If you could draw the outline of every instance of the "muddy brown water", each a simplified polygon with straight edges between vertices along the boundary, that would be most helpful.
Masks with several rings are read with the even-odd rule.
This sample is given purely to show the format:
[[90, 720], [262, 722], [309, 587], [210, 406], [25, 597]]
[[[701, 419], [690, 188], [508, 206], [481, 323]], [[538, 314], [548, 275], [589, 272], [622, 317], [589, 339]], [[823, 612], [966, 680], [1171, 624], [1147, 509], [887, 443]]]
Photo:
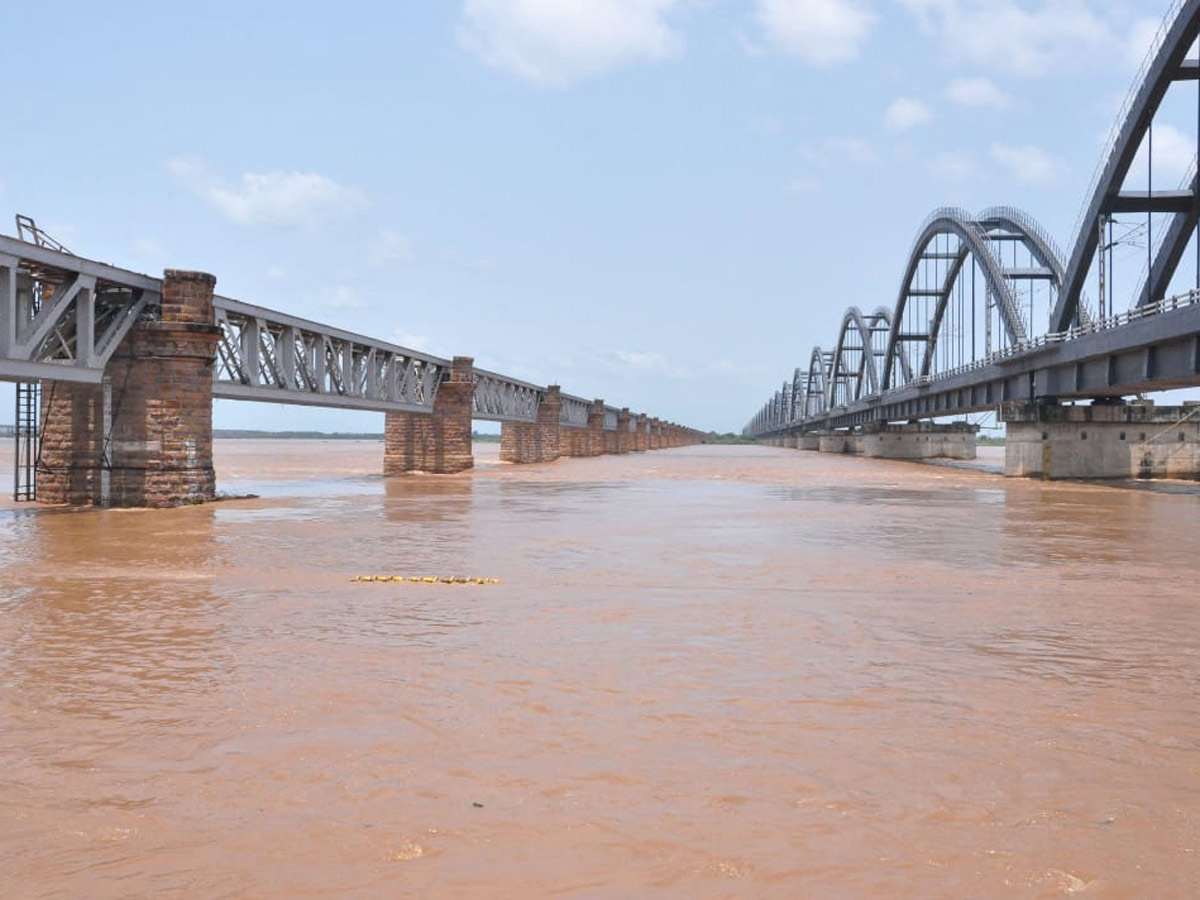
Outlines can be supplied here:
[[[1002, 479], [984, 472], [753, 447], [700, 447], [518, 468], [497, 463], [495, 445], [477, 446], [480, 467], [465, 476], [381, 479], [378, 442], [219, 441], [220, 487], [262, 497], [169, 511], [0, 511], [0, 897], [899, 898], [1194, 897], [1200, 894], [1200, 611], [1197, 593], [1200, 496]], [[502, 583], [479, 587], [350, 583], [363, 573], [491, 576]]]

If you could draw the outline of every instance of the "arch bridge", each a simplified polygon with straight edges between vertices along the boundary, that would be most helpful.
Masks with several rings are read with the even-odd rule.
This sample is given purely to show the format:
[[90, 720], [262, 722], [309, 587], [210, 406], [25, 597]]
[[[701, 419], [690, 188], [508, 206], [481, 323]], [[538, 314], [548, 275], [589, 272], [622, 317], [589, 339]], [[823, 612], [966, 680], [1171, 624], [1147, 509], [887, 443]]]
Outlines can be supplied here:
[[[1168, 11], [1113, 130], [1081, 210], [1069, 253], [1064, 253], [1031, 215], [1011, 206], [996, 206], [976, 212], [955, 208], [937, 208], [919, 227], [889, 305], [856, 304], [847, 309], [832, 343], [814, 347], [794, 374], [749, 421], [744, 432], [761, 439], [789, 441], [842, 429], [896, 430], [898, 425], [999, 409], [1010, 423], [1041, 422], [1084, 416], [1128, 423], [1143, 415], [1164, 420], [1174, 413], [1119, 410], [1128, 398], [1159, 390], [1200, 385], [1200, 181], [1195, 163], [1178, 173], [1164, 173], [1164, 153], [1154, 154], [1154, 128], [1185, 128], [1200, 140], [1200, 0], [1176, 0]], [[1145, 240], [1144, 260], [1113, 250], [1132, 229]], [[1063, 401], [1092, 401], [1090, 413], [1062, 412]], [[1179, 125], [1180, 106], [1193, 110], [1191, 118]], [[1178, 411], [1185, 430], [1193, 420], [1190, 411]], [[1131, 457], [1148, 455], [1144, 446], [1130, 451]]]

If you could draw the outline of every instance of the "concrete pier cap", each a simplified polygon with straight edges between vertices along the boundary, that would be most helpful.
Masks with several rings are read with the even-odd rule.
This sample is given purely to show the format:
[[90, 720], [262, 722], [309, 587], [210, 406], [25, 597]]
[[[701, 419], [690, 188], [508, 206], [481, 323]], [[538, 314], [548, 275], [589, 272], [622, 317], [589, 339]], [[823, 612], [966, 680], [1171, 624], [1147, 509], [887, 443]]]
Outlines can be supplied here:
[[1194, 480], [1200, 477], [1200, 403], [1189, 401], [1177, 406], [1157, 406], [1153, 401], [1106, 398], [1094, 402], [1065, 404], [1050, 399], [1034, 403], [1004, 403], [1001, 408], [1001, 419], [1006, 424], [1005, 475], [1017, 477], [1036, 477], [1044, 479], [1174, 478]]

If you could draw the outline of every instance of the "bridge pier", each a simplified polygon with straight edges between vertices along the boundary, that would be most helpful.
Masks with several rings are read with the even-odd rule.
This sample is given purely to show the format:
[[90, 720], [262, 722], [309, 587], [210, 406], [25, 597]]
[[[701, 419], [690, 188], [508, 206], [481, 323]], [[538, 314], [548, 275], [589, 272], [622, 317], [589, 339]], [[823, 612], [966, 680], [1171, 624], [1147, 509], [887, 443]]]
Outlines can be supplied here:
[[213, 309], [214, 276], [204, 273], [168, 269], [163, 276], [160, 320], [135, 324], [113, 355], [104, 385], [83, 385], [52, 381], [43, 382], [42, 417], [43, 426], [38, 483], [38, 500], [54, 504], [165, 507], [211, 500], [215, 498], [215, 478], [212, 461], [212, 427], [213, 365], [220, 334]]
[[545, 395], [539, 403], [536, 423], [503, 422], [501, 428], [501, 461], [524, 464], [553, 461], [564, 455], [561, 450], [562, 436], [560, 427], [561, 393], [559, 386], [554, 385], [547, 388]]
[[622, 408], [618, 414], [615, 453], [624, 454], [634, 450], [635, 435], [631, 429], [632, 419], [629, 408]]
[[586, 427], [565, 427], [560, 430], [560, 455], [570, 457], [588, 457], [602, 455], [604, 451], [604, 401], [596, 398], [589, 409]]
[[1005, 475], [1016, 477], [1039, 477], [1043, 479], [1167, 478], [1200, 479], [1200, 403], [1187, 403], [1182, 406], [1158, 407], [1150, 401], [1131, 403], [1094, 403], [1090, 406], [1018, 403], [1005, 403], [1000, 414], [1006, 425]]
[[937, 458], [960, 459], [976, 459], [976, 434], [979, 428], [964, 422], [945, 424], [922, 423], [866, 425], [858, 437], [862, 455], [871, 458], [906, 460], [919, 460]]
[[384, 475], [394, 475], [417, 471], [434, 474], [451, 474], [473, 468], [471, 430], [474, 389], [473, 357], [453, 357], [450, 380], [439, 385], [431, 414], [406, 412], [387, 412], [385, 421]]
[[648, 448], [648, 438], [647, 432], [648, 426], [648, 416], [645, 414], [638, 414], [635, 424], [634, 441], [633, 450], [637, 452], [645, 452]]
[[817, 436], [818, 450], [823, 453], [847, 453], [851, 452], [848, 445], [849, 434], [845, 432], [832, 431], [834, 432], [822, 432]]
[[819, 439], [820, 435], [816, 432], [804, 432], [797, 437], [797, 449], [809, 451], [819, 451]]

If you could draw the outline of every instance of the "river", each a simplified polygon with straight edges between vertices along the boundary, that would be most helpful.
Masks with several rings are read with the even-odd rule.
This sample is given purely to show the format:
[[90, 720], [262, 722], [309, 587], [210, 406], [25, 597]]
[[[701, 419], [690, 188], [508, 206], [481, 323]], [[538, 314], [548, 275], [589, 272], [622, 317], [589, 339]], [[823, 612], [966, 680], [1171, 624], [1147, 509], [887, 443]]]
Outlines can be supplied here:
[[[518, 467], [498, 463], [496, 445], [477, 445], [478, 468], [464, 476], [380, 478], [381, 443], [351, 441], [217, 441], [219, 487], [251, 498], [158, 512], [0, 508], [0, 897], [37, 898], [255, 897], [888, 898], [1195, 897], [1200, 883], [1200, 495], [1006, 479], [988, 472], [755, 447], [700, 447]], [[361, 574], [488, 577], [499, 583], [476, 585], [353, 582]]]

